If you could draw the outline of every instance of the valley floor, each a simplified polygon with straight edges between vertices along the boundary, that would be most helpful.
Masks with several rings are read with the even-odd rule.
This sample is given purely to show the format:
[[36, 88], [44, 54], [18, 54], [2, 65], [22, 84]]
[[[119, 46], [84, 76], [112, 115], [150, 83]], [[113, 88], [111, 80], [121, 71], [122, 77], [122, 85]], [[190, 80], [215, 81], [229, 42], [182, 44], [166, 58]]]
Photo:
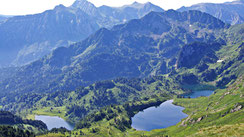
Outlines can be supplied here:
[[[137, 131], [129, 126], [122, 130], [118, 128], [118, 122], [117, 122], [120, 118], [124, 119], [132, 118], [127, 114], [131, 112], [124, 108], [125, 105], [115, 106], [111, 106], [97, 113], [104, 112], [106, 115], [107, 109], [112, 109], [112, 113], [116, 113], [118, 115], [110, 119], [103, 118], [95, 121], [92, 121], [90, 126], [81, 128], [82, 129], [76, 129], [69, 133], [62, 134], [58, 133], [59, 134], [50, 133], [42, 136], [42, 137], [53, 136], [132, 136], [130, 137], [139, 136], [175, 136], [179, 137], [188, 136], [218, 136], [222, 137], [231, 136], [244, 136], [244, 108], [243, 110], [244, 102], [244, 80], [242, 76], [233, 84], [226, 89], [222, 89], [216, 90], [214, 94], [208, 97], [201, 97], [193, 99], [183, 98], [174, 98], [174, 104], [185, 107], [185, 109], [183, 112], [187, 113], [189, 116], [176, 125], [168, 128], [149, 131]], [[140, 105], [139, 101], [132, 104], [128, 104], [134, 106], [135, 109], [138, 103], [141, 107], [143, 103], [144, 104], [148, 104], [148, 102], [152, 102], [153, 99], [149, 99], [148, 101], [142, 101]], [[117, 112], [118, 108], [120, 108], [121, 112]], [[122, 121], [122, 127], [125, 122]], [[98, 115], [92, 115], [96, 117]]]

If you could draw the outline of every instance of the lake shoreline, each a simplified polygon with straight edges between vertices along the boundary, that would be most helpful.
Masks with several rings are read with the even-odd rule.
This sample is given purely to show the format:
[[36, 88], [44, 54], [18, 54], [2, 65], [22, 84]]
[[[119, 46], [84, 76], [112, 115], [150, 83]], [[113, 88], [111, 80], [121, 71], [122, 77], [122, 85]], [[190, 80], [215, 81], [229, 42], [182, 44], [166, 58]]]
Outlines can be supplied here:
[[42, 121], [43, 122], [47, 125], [49, 131], [50, 130], [53, 128], [58, 128], [63, 127], [69, 130], [73, 130], [75, 126], [75, 124], [73, 124], [65, 120], [59, 116], [55, 116], [39, 115], [35, 115], [35, 119], [38, 120]]
[[[156, 129], [160, 129], [165, 128], [176, 125], [178, 123], [183, 120], [183, 119], [188, 117], [189, 116], [182, 111], [186, 108], [174, 104], [174, 100], [172, 99], [170, 100], [168, 100], [160, 104], [160, 106], [153, 106], [145, 109], [139, 112], [135, 115], [132, 118], [132, 122], [131, 126], [138, 131], [150, 131]], [[185, 98], [196, 98], [204, 96], [205, 97], [212, 95], [215, 92], [212, 90], [204, 90], [200, 91], [194, 91], [183, 96]], [[157, 113], [156, 109], [161, 109]], [[168, 123], [166, 122], [169, 121], [174, 121], [170, 123]], [[159, 108], [164, 105], [165, 108]], [[155, 121], [159, 121], [162, 120], [162, 122], [157, 122]], [[158, 116], [154, 114], [158, 113]], [[169, 111], [164, 111], [164, 109], [167, 110]], [[171, 116], [174, 115], [175, 115], [175, 117]], [[135, 121], [137, 122], [135, 125]], [[144, 126], [144, 127], [142, 126], [143, 124]], [[161, 115], [164, 114], [166, 115]], [[171, 118], [170, 120], [168, 119]]]

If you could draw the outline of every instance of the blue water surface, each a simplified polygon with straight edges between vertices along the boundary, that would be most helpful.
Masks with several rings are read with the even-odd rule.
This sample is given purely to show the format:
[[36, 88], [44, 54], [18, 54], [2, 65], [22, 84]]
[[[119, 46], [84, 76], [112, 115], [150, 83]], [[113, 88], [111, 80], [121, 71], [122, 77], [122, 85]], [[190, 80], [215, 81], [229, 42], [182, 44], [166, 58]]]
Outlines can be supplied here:
[[181, 111], [185, 108], [172, 104], [173, 100], [168, 100], [160, 105], [159, 107], [152, 107], [145, 109], [145, 110], [138, 113], [132, 118], [132, 127], [138, 130], [149, 131], [153, 129], [159, 129], [164, 128], [175, 125], [176, 124], [182, 120], [180, 119], [187, 118], [185, 117], [189, 116]]
[[[150, 131], [154, 129], [158, 129], [165, 128], [175, 125], [188, 116], [188, 115], [181, 111], [185, 109], [183, 107], [177, 106], [173, 104], [173, 100], [169, 100], [165, 102], [164, 102], [158, 107], [151, 107], [144, 110], [138, 113], [133, 117], [132, 118], [132, 127], [137, 130]], [[195, 91], [189, 94], [183, 96], [185, 97], [196, 98], [202, 96], [209, 96], [214, 92], [210, 90], [205, 90], [201, 91]]]
[[195, 91], [191, 93], [187, 94], [184, 95], [185, 98], [189, 97], [192, 98], [197, 98], [202, 96], [206, 96], [204, 97], [209, 96], [215, 91], [209, 90], [203, 90], [201, 91]]
[[48, 128], [48, 130], [51, 130], [53, 128], [57, 128], [64, 127], [69, 130], [73, 130], [74, 129], [74, 125], [57, 116], [49, 116], [39, 115], [35, 115], [35, 120], [40, 120], [46, 124]]

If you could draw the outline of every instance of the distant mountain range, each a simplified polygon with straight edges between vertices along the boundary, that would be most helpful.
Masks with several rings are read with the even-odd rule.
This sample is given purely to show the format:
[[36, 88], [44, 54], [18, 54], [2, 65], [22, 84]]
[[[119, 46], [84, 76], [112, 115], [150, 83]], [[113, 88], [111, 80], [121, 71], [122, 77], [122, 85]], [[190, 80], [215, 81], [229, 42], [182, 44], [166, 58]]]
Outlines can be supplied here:
[[[0, 67], [21, 66], [35, 61], [48, 54], [58, 47], [67, 46], [75, 42], [81, 41], [102, 27], [108, 28], [112, 28], [114, 25], [124, 23], [132, 19], [137, 19], [142, 17], [152, 11], [163, 12], [164, 10], [150, 2], [143, 4], [135, 2], [133, 4], [115, 8], [106, 6], [96, 7], [91, 3], [86, 0], [77, 0], [69, 7], [65, 7], [62, 5], [56, 6], [53, 10], [49, 10], [39, 14], [12, 17], [3, 22], [6, 18], [5, 16], [0, 16]], [[199, 10], [210, 14], [222, 20], [227, 23], [234, 24], [240, 24], [244, 22], [244, 4], [243, 0], [219, 4], [206, 3], [194, 5], [190, 7], [182, 7], [177, 11]]]
[[22, 16], [17, 16], [10, 18], [4, 22], [0, 23], [0, 67], [13, 66], [17, 66], [26, 64], [36, 60], [40, 58], [49, 53], [56, 48], [62, 46], [66, 46], [74, 42], [80, 41], [87, 37], [91, 34], [97, 30], [102, 27], [107, 27], [109, 28], [117, 24], [123, 23], [131, 19], [136, 19], [141, 17], [145, 15], [151, 11], [155, 11], [162, 12], [163, 10], [157, 6], [147, 3], [144, 4], [136, 3], [118, 8], [113, 8], [105, 6], [100, 7], [96, 7], [91, 3], [85, 0], [76, 0], [73, 5], [69, 7], [65, 7], [62, 5], [57, 6], [54, 10], [49, 10], [39, 14]]
[[221, 4], [208, 3], [204, 3], [193, 5], [189, 7], [183, 7], [178, 10], [179, 11], [196, 10], [197, 10], [208, 13], [222, 20], [227, 23], [234, 25], [235, 24], [240, 24], [244, 23], [244, 0], [238, 0], [236, 1], [223, 3]]
[[197, 11], [178, 12], [173, 10], [170, 10], [165, 12], [153, 12], [140, 19], [132, 20], [127, 23], [115, 26], [110, 30], [103, 28], [98, 31], [83, 41], [72, 45], [68, 47], [62, 47], [55, 50], [52, 53], [45, 57], [28, 65], [22, 67], [9, 78], [1, 82], [0, 87], [0, 91], [5, 93], [14, 92], [18, 93], [29, 92], [50, 92], [58, 90], [72, 90], [81, 85], [87, 85], [96, 81], [111, 79], [119, 77], [143, 77], [153, 75], [165, 74], [171, 72], [176, 64], [177, 56], [184, 45], [197, 41], [206, 42], [214, 41], [224, 29], [230, 27], [220, 20], [208, 14]]
[[[233, 32], [237, 33], [229, 38], [226, 30], [231, 26], [214, 17], [209, 14], [198, 11], [191, 10], [183, 12], [179, 12], [172, 10], [162, 12], [162, 9], [150, 3], [141, 4], [136, 2], [131, 5], [127, 5], [119, 8], [114, 8], [105, 6], [97, 7], [85, 0], [77, 0], [72, 6], [68, 7], [61, 5], [57, 6], [54, 10], [50, 10], [40, 14], [23, 16], [18, 16], [10, 18], [0, 24], [0, 61], [3, 66], [11, 64], [22, 65], [32, 61], [38, 60], [34, 62], [19, 68], [1, 69], [0, 90], [3, 94], [11, 92], [20, 94], [24, 92], [50, 92], [58, 90], [72, 90], [80, 86], [84, 86], [102, 80], [113, 79], [119, 77], [144, 77], [163, 74], [167, 74], [174, 71], [176, 67], [204, 67], [209, 63], [215, 62], [218, 58], [215, 54], [215, 49], [208, 49], [215, 40], [219, 44], [228, 41], [234, 42], [233, 38], [238, 39], [242, 33], [242, 29], [237, 31], [234, 26]], [[192, 48], [209, 52], [207, 60], [204, 54], [196, 52], [192, 55], [188, 55], [188, 50], [184, 53], [184, 49], [188, 49], [187, 44]], [[184, 60], [192, 59], [194, 54], [201, 55], [193, 61], [186, 65]], [[190, 44], [193, 42], [198, 42], [207, 43], [208, 46], [197, 43], [197, 48]], [[83, 39], [89, 35], [91, 35], [81, 42], [75, 43], [73, 42]], [[115, 24], [124, 23], [126, 23], [112, 27]], [[134, 19], [130, 20], [132, 17], [142, 19]], [[102, 28], [98, 29], [104, 26], [111, 29]], [[179, 53], [183, 58], [178, 58]], [[236, 28], [243, 28], [241, 25]], [[65, 47], [58, 48], [60, 45]], [[160, 11], [158, 12], [149, 12], [151, 11]], [[57, 49], [51, 52], [55, 47]], [[205, 62], [210, 59], [211, 62]], [[70, 47], [70, 43], [74, 43]]]
[[132, 19], [137, 19], [142, 17], [149, 13], [149, 12], [154, 11], [159, 12], [163, 12], [164, 10], [157, 6], [149, 2], [144, 4], [143, 4], [136, 2], [135, 2], [130, 5], [126, 5], [118, 8], [106, 6], [96, 7], [91, 3], [85, 0], [76, 0], [72, 6], [71, 4], [71, 8], [77, 9], [81, 9], [83, 11], [87, 14], [97, 19], [97, 21], [101, 28], [102, 27], [110, 28], [112, 27], [116, 24], [124, 23]]

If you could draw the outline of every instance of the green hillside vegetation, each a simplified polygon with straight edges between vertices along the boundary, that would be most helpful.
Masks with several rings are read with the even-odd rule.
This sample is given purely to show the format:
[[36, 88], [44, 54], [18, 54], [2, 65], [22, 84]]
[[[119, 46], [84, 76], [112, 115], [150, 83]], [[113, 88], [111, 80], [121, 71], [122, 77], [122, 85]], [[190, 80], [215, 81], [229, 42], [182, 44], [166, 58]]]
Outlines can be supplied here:
[[237, 81], [226, 89], [216, 90], [214, 94], [208, 97], [201, 97], [193, 99], [181, 98], [174, 98], [174, 104], [179, 105], [185, 107], [184, 112], [188, 114], [189, 116], [176, 125], [165, 129], [160, 129], [149, 131], [137, 131], [131, 128], [131, 117], [139, 111], [151, 106], [159, 105], [162, 102], [171, 97], [166, 95], [156, 96], [139, 101], [126, 103], [123, 105], [112, 105], [105, 108], [99, 111], [88, 116], [82, 120], [76, 125], [76, 129], [70, 133], [65, 135], [72, 136], [139, 136], [205, 136], [243, 136], [244, 134], [243, 130], [244, 122], [243, 108], [244, 104], [244, 78], [240, 77]]
[[152, 97], [147, 97], [139, 101], [135, 101], [127, 102], [122, 105], [111, 105], [104, 108], [91, 114], [84, 118], [79, 122], [77, 123], [74, 131], [62, 133], [61, 132], [57, 133], [56, 134], [51, 132], [41, 136], [45, 137], [46, 136], [60, 136], [60, 134], [64, 136], [64, 135], [69, 136], [123, 136], [125, 132], [126, 132], [131, 129], [131, 124], [132, 122], [130, 118], [134, 116], [137, 113], [142, 110], [152, 106], [157, 106], [161, 104], [163, 102], [173, 97], [169, 94], [163, 93], [164, 94], [159, 94], [151, 96]]
[[[169, 93], [172, 95], [179, 95], [192, 90], [209, 89], [216, 89], [216, 87], [225, 88], [230, 85], [239, 77], [243, 74], [243, 60], [244, 54], [243, 29], [243, 25], [235, 25], [226, 30], [222, 37], [212, 42], [207, 43], [201, 42], [197, 42], [183, 46], [177, 59], [177, 69], [173, 69], [171, 73], [159, 76], [155, 76], [148, 78], [141, 79], [137, 78], [132, 79], [124, 78], [119, 78], [112, 80], [98, 82], [86, 87], [80, 87], [73, 91], [59, 91], [49, 94], [33, 93], [29, 93], [16, 97], [14, 101], [7, 98], [2, 99], [2, 102], [6, 101], [6, 105], [3, 105], [3, 109], [12, 111], [24, 117], [31, 118], [33, 119], [35, 114], [55, 116], [59, 116], [69, 121], [74, 123], [95, 113], [99, 110], [107, 106], [114, 105], [123, 105], [125, 102], [132, 101], [136, 102], [142, 100], [146, 97], [154, 96], [158, 94]], [[70, 134], [84, 134], [93, 136], [94, 134], [89, 132], [101, 133], [95, 130], [99, 127], [92, 124], [98, 121], [91, 121], [88, 128], [82, 129], [80, 133], [76, 130]], [[178, 135], [188, 134], [191, 135], [198, 132], [199, 127], [197, 128], [190, 128], [183, 133]], [[124, 135], [124, 132], [112, 125], [111, 134]], [[175, 99], [175, 103], [184, 102], [179, 104], [187, 108], [187, 99]], [[141, 135], [141, 133], [133, 130], [128, 126], [123, 130], [129, 131], [133, 135]], [[201, 98], [197, 99], [190, 99], [189, 102], [203, 102], [207, 102], [205, 98]], [[164, 130], [158, 132], [171, 135], [175, 129], [171, 129], [172, 131], [167, 132]], [[99, 125], [103, 124], [108, 125], [109, 121], [102, 122], [98, 120]], [[185, 49], [195, 51], [190, 54], [186, 54]], [[213, 124], [205, 124], [204, 128], [208, 128], [208, 126], [216, 126]], [[156, 135], [157, 132], [150, 132], [146, 135]], [[103, 133], [108, 129], [99, 129]], [[225, 90], [220, 90], [215, 96], [224, 91]], [[186, 64], [180, 65], [180, 64], [182, 60]], [[228, 123], [230, 126], [237, 123]], [[130, 116], [126, 115], [128, 121]], [[194, 110], [189, 110], [188, 114]], [[227, 42], [223, 41], [223, 37]], [[184, 128], [176, 128], [179, 130]], [[199, 52], [204, 51], [204, 54]], [[188, 66], [183, 66], [188, 63]], [[117, 116], [118, 111], [115, 111]], [[53, 135], [54, 133], [48, 133]]]
[[[216, 90], [214, 94], [209, 97], [202, 97], [194, 99], [185, 99], [179, 98], [174, 100], [174, 104], [185, 107], [185, 110], [183, 112], [187, 113], [189, 116], [176, 125], [165, 129], [155, 130], [144, 134], [151, 136], [161, 135], [165, 133], [171, 136], [205, 136], [203, 135], [212, 136], [243, 136], [244, 134], [243, 130], [244, 118], [243, 112], [244, 112], [243, 108], [244, 104], [244, 77], [241, 77], [233, 84], [226, 89]], [[228, 130], [222, 130], [228, 128], [226, 127], [232, 127]], [[134, 133], [140, 133], [139, 131]], [[207, 130], [211, 128], [214, 129]]]
[[[101, 81], [86, 87], [80, 87], [73, 91], [65, 91], [61, 90], [50, 94], [34, 93], [29, 93], [12, 98], [2, 98], [1, 101], [3, 105], [3, 109], [19, 114], [25, 117], [33, 119], [35, 114], [46, 115], [56, 115], [72, 122], [79, 120], [88, 114], [96, 111], [108, 105], [115, 104], [122, 104], [128, 101], [135, 101], [154, 94], [161, 93], [171, 93], [178, 95], [190, 90], [209, 89], [215, 89], [215, 86], [222, 88], [225, 88], [225, 86], [234, 82], [236, 78], [243, 74], [244, 68], [243, 62], [244, 56], [244, 38], [243, 34], [244, 25], [235, 25], [226, 30], [225, 34], [213, 42], [206, 43], [198, 42], [186, 45], [182, 49], [177, 59], [177, 69], [173, 69], [170, 73], [159, 76], [155, 76], [148, 78], [141, 79], [137, 78], [132, 79], [126, 78], [118, 78], [113, 80]], [[183, 50], [190, 50], [195, 49], [189, 55]], [[181, 65], [183, 61], [185, 65], [190, 64], [187, 66]], [[226, 43], [222, 38], [226, 39]]]
[[232, 26], [228, 29], [225, 30], [225, 34], [222, 34], [222, 36], [214, 42], [204, 43], [195, 42], [184, 46], [181, 51], [178, 57], [177, 64], [177, 68], [174, 73], [178, 79], [183, 81], [190, 78], [191, 79], [190, 83], [184, 82], [187, 84], [197, 83], [214, 85], [218, 87], [223, 88], [230, 83], [233, 83], [237, 77], [240, 77], [244, 72], [244, 30], [244, 24], [236, 25]]
[[35, 137], [35, 134], [31, 132], [30, 132], [27, 130], [23, 130], [18, 128], [14, 128], [10, 126], [0, 126], [0, 136], [3, 137]]
[[179, 53], [184, 46], [195, 42], [199, 42], [210, 43], [219, 38], [223, 39], [217, 42], [221, 44], [227, 41], [224, 37], [230, 25], [226, 24], [220, 20], [208, 14], [197, 11], [178, 12], [173, 10], [169, 10], [164, 12], [152, 12], [140, 19], [132, 20], [120, 25], [115, 26], [110, 29], [102, 28], [84, 40], [66, 47], [58, 48], [48, 55], [39, 60], [25, 66], [19, 68], [8, 77], [0, 82], [0, 97], [5, 97], [6, 101], [0, 101], [1, 105], [5, 103], [14, 102], [14, 97], [22, 95], [26, 93], [52, 93], [56, 91], [69, 91], [74, 90], [78, 87], [83, 86], [87, 86], [98, 81], [109, 80], [120, 77], [133, 78], [142, 78], [167, 74], [175, 71], [175, 66]]
[[[163, 13], [153, 12], [138, 20], [133, 20], [125, 24], [115, 26], [111, 30], [101, 29], [83, 41], [70, 46], [56, 49], [53, 53], [35, 62], [20, 68], [9, 78], [0, 80], [0, 101], [1, 109], [12, 112], [28, 119], [34, 119], [34, 115], [42, 115], [59, 116], [73, 123], [77, 123], [74, 131], [68, 131], [62, 128], [52, 130], [42, 136], [167, 136], [242, 136], [244, 119], [243, 112], [244, 101], [243, 97], [244, 69], [244, 24], [231, 26], [207, 14], [197, 11], [179, 12], [170, 10]], [[175, 104], [185, 107], [185, 111], [189, 116], [176, 125], [165, 129], [154, 130], [149, 132], [143, 131], [137, 131], [131, 127], [131, 117], [143, 109], [160, 104], [169, 99], [174, 99]], [[181, 98], [182, 94], [201, 89], [217, 89], [212, 96], [193, 99]], [[29, 123], [33, 120], [23, 120], [13, 116], [15, 123], [9, 123], [15, 128], [28, 129], [35, 125]]]
[[[36, 133], [43, 133], [47, 131], [47, 127], [46, 124], [41, 121], [35, 120], [23, 119], [9, 112], [5, 111], [0, 111], [0, 125], [2, 126], [3, 130], [4, 131], [5, 129], [7, 134], [8, 129], [10, 134], [11, 133], [16, 134], [13, 132], [19, 133], [17, 132], [22, 132], [22, 129], [24, 134], [25, 132], [31, 135], [31, 134]], [[13, 128], [8, 128], [11, 127]], [[3, 126], [4, 125], [6, 126]]]
[[73, 91], [67, 92], [62, 91], [49, 94], [26, 94], [17, 98], [15, 102], [5, 105], [3, 109], [17, 113], [25, 117], [33, 119], [35, 114], [55, 116], [59, 116], [71, 122], [77, 121], [89, 114], [89, 113], [94, 112], [106, 106], [113, 104], [122, 104], [128, 101], [137, 101], [146, 97], [149, 97], [155, 94], [169, 93], [173, 95], [178, 95], [184, 93], [183, 89], [177, 81], [169, 78], [165, 76], [155, 76], [149, 78], [141, 79], [137, 78], [131, 79], [123, 78], [119, 78], [112, 80], [97, 82], [96, 83], [86, 87], [81, 87]]

